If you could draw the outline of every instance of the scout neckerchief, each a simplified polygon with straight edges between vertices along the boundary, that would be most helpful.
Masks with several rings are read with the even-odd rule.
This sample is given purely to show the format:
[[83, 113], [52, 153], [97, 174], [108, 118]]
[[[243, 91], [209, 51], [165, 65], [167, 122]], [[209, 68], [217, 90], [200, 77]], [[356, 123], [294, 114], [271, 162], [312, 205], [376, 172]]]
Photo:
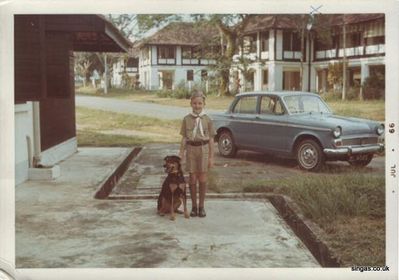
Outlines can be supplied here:
[[204, 136], [204, 133], [201, 118], [206, 114], [203, 110], [201, 113], [197, 114], [196, 114], [192, 112], [190, 113], [195, 119], [195, 126], [193, 130], [193, 140], [197, 134], [198, 128], [201, 135], [202, 136]]

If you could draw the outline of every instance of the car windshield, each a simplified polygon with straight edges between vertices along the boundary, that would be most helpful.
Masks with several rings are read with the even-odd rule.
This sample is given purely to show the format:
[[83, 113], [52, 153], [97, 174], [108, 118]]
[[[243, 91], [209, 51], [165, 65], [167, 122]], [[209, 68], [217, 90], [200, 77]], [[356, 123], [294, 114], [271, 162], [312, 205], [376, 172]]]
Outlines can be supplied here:
[[331, 113], [331, 111], [325, 103], [318, 96], [300, 95], [294, 95], [292, 96], [286, 96], [285, 95], [284, 100], [287, 106], [287, 108], [290, 114], [309, 113]]

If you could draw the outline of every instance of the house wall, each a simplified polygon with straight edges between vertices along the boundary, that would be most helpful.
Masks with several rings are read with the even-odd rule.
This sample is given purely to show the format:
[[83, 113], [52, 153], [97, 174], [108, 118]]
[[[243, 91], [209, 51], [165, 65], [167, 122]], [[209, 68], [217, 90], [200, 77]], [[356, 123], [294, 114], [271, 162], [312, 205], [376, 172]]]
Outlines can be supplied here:
[[208, 70], [209, 60], [202, 60], [202, 65], [182, 65], [182, 49], [180, 45], [176, 47], [176, 65], [157, 65], [157, 46], [150, 46], [150, 56], [152, 61], [150, 65], [141, 58], [146, 48], [145, 46], [140, 52], [139, 65], [139, 76], [140, 83], [145, 89], [150, 90], [159, 90], [162, 86], [162, 82], [160, 82], [160, 72], [165, 71], [170, 71], [174, 73], [173, 78], [173, 88], [179, 85], [182, 81], [186, 82], [186, 86], [189, 86], [187, 80], [187, 70], [194, 70], [194, 83], [201, 83], [201, 70]]

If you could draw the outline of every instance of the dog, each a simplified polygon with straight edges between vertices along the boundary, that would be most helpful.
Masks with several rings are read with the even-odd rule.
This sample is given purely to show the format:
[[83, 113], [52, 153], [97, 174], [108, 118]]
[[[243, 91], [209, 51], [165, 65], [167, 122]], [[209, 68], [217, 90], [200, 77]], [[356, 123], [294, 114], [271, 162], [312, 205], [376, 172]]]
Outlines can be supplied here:
[[182, 170], [180, 161], [181, 161], [180, 157], [172, 155], [173, 156], [166, 156], [164, 159], [164, 168], [166, 173], [168, 174], [162, 185], [161, 191], [158, 198], [157, 207], [158, 214], [162, 216], [166, 214], [171, 214], [170, 220], [175, 220], [175, 212], [183, 213], [177, 209], [183, 204], [184, 208], [184, 212], [185, 218], [189, 218], [186, 201], [186, 184], [184, 176]]

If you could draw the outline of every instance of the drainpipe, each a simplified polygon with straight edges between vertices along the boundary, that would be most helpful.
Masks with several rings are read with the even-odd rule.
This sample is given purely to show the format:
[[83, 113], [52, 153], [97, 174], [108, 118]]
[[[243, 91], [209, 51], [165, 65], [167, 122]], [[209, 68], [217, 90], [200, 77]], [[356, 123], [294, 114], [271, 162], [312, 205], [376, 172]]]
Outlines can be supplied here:
[[32, 164], [33, 168], [37, 167], [40, 165], [41, 157], [41, 148], [40, 127], [40, 104], [38, 101], [34, 101], [33, 104], [32, 110], [33, 120], [33, 145], [34, 147], [33, 160]]
[[310, 84], [311, 80], [311, 47], [312, 47], [311, 43], [310, 32], [308, 32], [308, 92], [310, 92], [311, 86]]

